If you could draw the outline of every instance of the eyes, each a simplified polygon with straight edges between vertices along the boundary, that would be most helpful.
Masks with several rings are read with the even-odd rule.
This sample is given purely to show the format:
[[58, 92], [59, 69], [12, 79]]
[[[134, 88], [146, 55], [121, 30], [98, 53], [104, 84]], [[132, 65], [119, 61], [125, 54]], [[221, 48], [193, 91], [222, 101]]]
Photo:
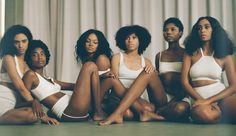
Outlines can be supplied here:
[[38, 52], [33, 52], [32, 55], [32, 57], [37, 57], [41, 56], [45, 57], [46, 56], [44, 52], [36, 53]]
[[134, 34], [131, 34], [133, 35], [128, 35], [130, 36], [126, 37], [126, 40], [135, 39], [139, 38]]
[[198, 26], [198, 30], [203, 30], [204, 29], [208, 30], [211, 29], [211, 25], [209, 24], [205, 24], [207, 25], [202, 25], [204, 26], [200, 25]]
[[23, 39], [25, 40], [17, 41], [19, 40], [14, 40], [14, 44], [16, 45], [21, 43], [26, 44], [24, 43], [28, 43], [28, 39]]
[[86, 40], [86, 44], [93, 44], [97, 45], [98, 43], [98, 41], [94, 40], [96, 41], [88, 40], [90, 39]]
[[173, 27], [174, 28], [166, 28], [162, 31], [166, 33], [170, 31], [171, 32], [178, 32], [178, 29]]

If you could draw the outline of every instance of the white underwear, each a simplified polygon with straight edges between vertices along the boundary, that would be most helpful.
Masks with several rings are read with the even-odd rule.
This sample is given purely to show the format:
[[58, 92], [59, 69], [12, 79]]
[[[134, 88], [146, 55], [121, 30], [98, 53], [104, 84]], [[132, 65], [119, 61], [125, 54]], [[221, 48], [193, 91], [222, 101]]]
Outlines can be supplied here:
[[8, 111], [12, 109], [14, 109], [14, 108], [16, 104], [17, 99], [16, 96], [16, 92], [10, 89], [9, 88], [2, 85], [0, 85], [0, 116], [1, 116]]
[[68, 115], [64, 113], [65, 110], [69, 104], [70, 98], [71, 100], [71, 95], [65, 94], [67, 95], [65, 95], [58, 100], [54, 105], [51, 110], [52, 110], [53, 113], [60, 119], [61, 119], [62, 115], [66, 116], [70, 118], [76, 118], [74, 119], [82, 118], [86, 118], [90, 115], [88, 114], [84, 116], [80, 116], [76, 117]]
[[225, 85], [224, 84], [220, 82], [218, 82], [208, 85], [200, 87], [196, 87], [194, 88], [202, 97], [206, 99], [219, 93], [225, 89]]

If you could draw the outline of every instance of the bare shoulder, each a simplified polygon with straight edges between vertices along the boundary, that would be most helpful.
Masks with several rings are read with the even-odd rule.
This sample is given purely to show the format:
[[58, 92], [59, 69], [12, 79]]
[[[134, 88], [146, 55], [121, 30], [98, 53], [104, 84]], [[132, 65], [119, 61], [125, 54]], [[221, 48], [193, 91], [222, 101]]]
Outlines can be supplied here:
[[112, 61], [116, 61], [120, 59], [120, 53], [117, 53], [112, 56]]
[[14, 60], [14, 57], [13, 56], [8, 54], [9, 55], [5, 55], [2, 59], [2, 60], [4, 63], [7, 62]]
[[234, 60], [232, 55], [228, 55], [226, 56], [222, 59], [221, 60], [225, 65], [230, 64], [230, 65], [233, 64], [234, 66]]
[[28, 70], [24, 75], [25, 78], [32, 78], [32, 79], [36, 77], [36, 75], [34, 71], [30, 70]]
[[145, 63], [146, 65], [151, 64], [153, 63], [147, 58], [145, 58]]

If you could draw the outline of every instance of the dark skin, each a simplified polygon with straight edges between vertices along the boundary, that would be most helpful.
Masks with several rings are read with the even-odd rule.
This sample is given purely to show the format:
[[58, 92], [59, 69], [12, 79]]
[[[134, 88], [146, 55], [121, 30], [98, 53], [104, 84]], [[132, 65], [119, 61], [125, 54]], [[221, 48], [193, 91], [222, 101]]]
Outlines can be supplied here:
[[[207, 85], [213, 84], [217, 81], [209, 80], [198, 80], [190, 82], [189, 81], [189, 71], [192, 65], [196, 63], [201, 57], [202, 55], [200, 49], [199, 49], [192, 55], [188, 55], [187, 53], [184, 57], [184, 60], [182, 72], [182, 76], [181, 80], [184, 87], [188, 93], [195, 101], [193, 105], [194, 111], [191, 112], [197, 112], [195, 111], [199, 112], [194, 114], [198, 115], [194, 118], [203, 119], [202, 121], [206, 123], [216, 123], [216, 120], [220, 120], [217, 118], [213, 118], [215, 119], [209, 118], [214, 115], [223, 113], [222, 114], [222, 119], [227, 121], [228, 122], [235, 123], [236, 121], [235, 116], [236, 118], [236, 112], [235, 108], [236, 104], [236, 100], [234, 96], [232, 95], [235, 93], [236, 87], [236, 83], [235, 85], [236, 79], [235, 66], [233, 58], [230, 54], [222, 58], [216, 58], [213, 56], [215, 61], [218, 66], [225, 70], [227, 79], [229, 84], [229, 86], [228, 86], [219, 93], [212, 96], [208, 98], [205, 98], [198, 93], [193, 89], [196, 87], [206, 86]], [[212, 45], [211, 44], [211, 40], [213, 32], [213, 29], [210, 23], [207, 19], [202, 19], [198, 24], [199, 28], [198, 32], [199, 36], [203, 43], [202, 51], [205, 56], [211, 56], [213, 53]], [[221, 102], [217, 105], [215, 103], [217, 102]], [[204, 111], [208, 111], [206, 115]]]
[[[173, 96], [173, 97], [166, 106], [158, 110], [159, 113], [167, 118], [167, 120], [176, 121], [181, 121], [186, 120], [186, 119], [188, 115], [187, 111], [189, 110], [189, 104], [181, 100], [187, 95], [181, 83], [181, 73], [179, 72], [166, 72], [168, 73], [163, 73], [159, 75], [160, 78], [162, 82], [166, 92], [167, 93]], [[159, 52], [156, 56], [155, 62], [157, 71], [159, 71], [159, 62], [183, 62], [184, 49], [180, 46], [179, 41], [181, 37], [183, 32], [179, 30], [179, 29], [174, 23], [170, 23], [165, 26], [163, 33], [163, 35], [165, 39], [168, 43], [168, 49], [161, 52], [161, 57], [160, 59], [160, 54]]]
[[[94, 97], [97, 97], [94, 99], [95, 110], [95, 114], [96, 113], [100, 114], [101, 110], [99, 106], [99, 105], [101, 105], [96, 103], [101, 101], [97, 99], [96, 98], [100, 98], [99, 94], [99, 79], [96, 65], [93, 63], [86, 63], [82, 68], [80, 73], [76, 82], [76, 84], [62, 82], [60, 81], [54, 81], [60, 85], [62, 89], [73, 90], [73, 91], [69, 104], [66, 108], [64, 112], [65, 114], [78, 117], [79, 116], [83, 116], [87, 115], [91, 103], [92, 93]], [[31, 57], [32, 63], [32, 70], [27, 72], [23, 78], [25, 85], [28, 89], [32, 89], [39, 85], [39, 80], [35, 73], [35, 72], [39, 74], [40, 76], [44, 77], [43, 72], [43, 70], [46, 64], [46, 57], [43, 50], [40, 48], [36, 48], [33, 52]], [[63, 92], [58, 92], [47, 97], [41, 101], [44, 105], [51, 109], [59, 99], [65, 95]], [[66, 116], [62, 115], [62, 120], [67, 121], [82, 121], [87, 119], [85, 118], [79, 118], [73, 119]], [[47, 81], [51, 82], [52, 84], [54, 83], [49, 80]]]

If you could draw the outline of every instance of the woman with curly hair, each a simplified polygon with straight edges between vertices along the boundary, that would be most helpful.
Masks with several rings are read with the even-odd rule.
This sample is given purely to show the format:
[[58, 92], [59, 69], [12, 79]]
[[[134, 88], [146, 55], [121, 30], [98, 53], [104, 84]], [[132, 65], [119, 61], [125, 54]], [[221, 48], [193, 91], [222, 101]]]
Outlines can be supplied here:
[[[236, 123], [236, 100], [233, 95], [236, 90], [236, 76], [234, 63], [232, 55], [233, 53], [233, 42], [229, 39], [227, 34], [220, 24], [215, 18], [208, 16], [205, 17], [200, 17], [193, 27], [191, 32], [185, 42], [186, 52], [183, 62], [182, 75], [182, 83], [185, 89], [194, 101], [191, 111], [191, 116], [194, 121], [198, 123], [216, 123], [221, 119], [228, 122]], [[229, 85], [225, 86], [222, 82], [222, 72], [225, 71]]]
[[137, 114], [139, 121], [162, 120], [164, 118], [154, 113], [156, 109], [163, 106], [167, 100], [163, 87], [157, 73], [154, 69], [149, 59], [143, 57], [143, 53], [150, 43], [151, 41], [151, 36], [147, 29], [143, 27], [136, 25], [126, 26], [119, 29], [116, 34], [116, 45], [124, 51], [116, 54], [112, 57], [112, 65], [111, 69], [113, 74], [120, 80], [124, 88], [120, 90], [115, 90], [116, 95], [122, 99], [119, 105], [111, 115], [105, 120], [98, 123], [101, 125], [108, 125], [114, 123], [122, 123], [124, 114], [128, 109], [130, 112], [131, 119], [133, 115]]
[[165, 21], [163, 27], [163, 35], [165, 39], [166, 42], [168, 42], [168, 48], [165, 50], [158, 53], [155, 60], [156, 68], [159, 73], [160, 78], [166, 91], [168, 100], [168, 104], [158, 111], [159, 113], [160, 114], [164, 116], [167, 120], [174, 121], [187, 121], [189, 116], [189, 110], [190, 106], [189, 104], [190, 100], [188, 97], [186, 92], [183, 87], [181, 83], [181, 75], [182, 65], [184, 53], [184, 48], [181, 47], [179, 43], [180, 38], [182, 37], [184, 28], [182, 23], [179, 19], [174, 17], [171, 17], [166, 20]]
[[[24, 60], [25, 53], [29, 45], [29, 43], [32, 39], [32, 35], [29, 29], [22, 25], [14, 25], [7, 30], [1, 40], [0, 47], [0, 57], [2, 60], [0, 75], [0, 124], [32, 124], [36, 122], [40, 119], [43, 121], [47, 118], [44, 114], [42, 107], [38, 101], [33, 99], [33, 98], [25, 86], [22, 80], [23, 75], [30, 69]], [[26, 105], [22, 103], [28, 102], [29, 103]]]
[[[99, 97], [100, 90], [98, 72], [97, 68], [95, 64], [90, 62], [85, 63], [82, 68], [77, 79], [76, 83], [69, 83], [58, 81], [46, 76], [44, 72], [44, 67], [48, 64], [50, 57], [50, 53], [47, 46], [43, 42], [39, 40], [33, 40], [30, 44], [25, 56], [25, 60], [31, 69], [24, 75], [23, 80], [27, 89], [31, 91], [34, 96], [43, 104], [48, 108], [49, 108], [59, 121], [68, 121], [72, 122], [77, 121], [86, 121], [89, 117], [89, 113], [90, 105], [94, 105], [95, 110], [94, 111], [99, 114], [100, 110], [100, 106], [99, 102], [100, 95]], [[62, 90], [73, 90], [71, 95], [61, 91]], [[53, 124], [58, 124], [55, 120]]]

